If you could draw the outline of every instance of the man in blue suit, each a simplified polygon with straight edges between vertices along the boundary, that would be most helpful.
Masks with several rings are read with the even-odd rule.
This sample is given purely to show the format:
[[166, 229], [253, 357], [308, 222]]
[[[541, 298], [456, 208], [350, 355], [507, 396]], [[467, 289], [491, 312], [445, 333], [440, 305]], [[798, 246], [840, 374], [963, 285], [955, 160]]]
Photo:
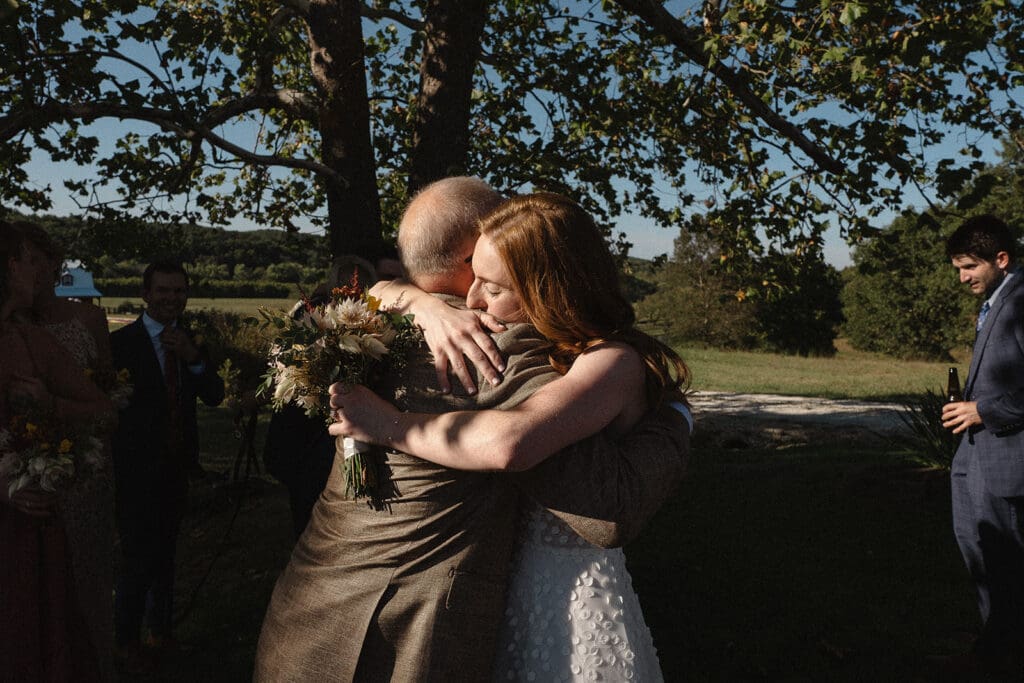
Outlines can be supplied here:
[[975, 584], [984, 628], [967, 660], [987, 672], [1020, 676], [1024, 665], [1024, 283], [1024, 274], [1016, 264], [1017, 241], [1005, 223], [992, 215], [982, 215], [967, 220], [947, 239], [946, 250], [963, 283], [984, 300], [978, 318], [976, 339], [962, 402], [947, 403], [942, 412], [943, 426], [962, 436], [951, 471], [954, 531], [962, 554]]
[[110, 334], [115, 368], [129, 370], [134, 390], [128, 405], [120, 412], [118, 428], [112, 439], [116, 491], [115, 507], [122, 554], [115, 599], [116, 639], [127, 669], [144, 666], [140, 640], [143, 618], [149, 628], [149, 645], [159, 648], [172, 645], [173, 586], [176, 542], [185, 507], [189, 468], [198, 458], [197, 397], [211, 407], [223, 401], [224, 384], [188, 332], [177, 325], [188, 299], [188, 277], [181, 264], [157, 261], [144, 271], [142, 296], [147, 309], [136, 321]]

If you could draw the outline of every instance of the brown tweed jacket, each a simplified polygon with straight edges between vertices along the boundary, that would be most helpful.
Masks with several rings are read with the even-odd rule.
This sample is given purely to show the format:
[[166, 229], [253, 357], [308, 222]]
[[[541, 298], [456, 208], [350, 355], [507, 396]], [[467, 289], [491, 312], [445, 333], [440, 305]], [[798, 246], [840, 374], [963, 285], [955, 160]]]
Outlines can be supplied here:
[[[555, 457], [530, 476], [454, 471], [399, 453], [387, 453], [387, 467], [396, 490], [385, 511], [373, 511], [365, 502], [345, 499], [340, 458], [285, 571], [277, 582], [261, 632], [254, 675], [256, 681], [488, 681], [501, 618], [518, 510], [518, 488], [549, 507], [587, 539], [608, 546], [634, 535], [681, 477], [688, 441], [671, 414], [641, 422], [643, 427], [617, 443], [598, 434]], [[404, 388], [396, 390], [396, 402], [404, 409], [423, 412], [514, 406], [555, 376], [547, 361], [546, 344], [531, 327], [517, 324], [495, 338], [508, 360], [505, 380], [496, 388], [481, 382], [479, 396], [445, 395], [414, 389], [435, 385], [430, 363], [410, 363]]]

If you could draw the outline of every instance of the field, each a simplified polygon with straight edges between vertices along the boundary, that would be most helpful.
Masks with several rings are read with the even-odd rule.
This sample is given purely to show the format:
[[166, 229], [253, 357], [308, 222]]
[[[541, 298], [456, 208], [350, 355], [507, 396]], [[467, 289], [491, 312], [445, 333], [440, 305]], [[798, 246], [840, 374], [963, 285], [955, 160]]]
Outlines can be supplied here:
[[[939, 678], [927, 657], [962, 651], [977, 619], [971, 586], [951, 533], [948, 482], [943, 471], [920, 468], [910, 453], [898, 448], [831, 443], [774, 449], [713, 450], [698, 443], [692, 455], [688, 479], [642, 535], [626, 549], [630, 569], [668, 681], [930, 681]], [[157, 673], [140, 681], [249, 681], [261, 619], [276, 577], [286, 562], [293, 542], [284, 488], [262, 473], [230, 482], [238, 445], [227, 411], [202, 408], [203, 463], [214, 476], [194, 485], [180, 550], [178, 634], [184, 646], [180, 655], [163, 660]], [[946, 363], [907, 363], [841, 348], [834, 359], [821, 359], [680, 349], [694, 371], [696, 389], [891, 400], [944, 384]], [[255, 300], [243, 305], [255, 311]]]
[[[188, 301], [188, 308], [193, 310], [208, 308], [227, 310], [248, 315], [255, 315], [260, 307], [287, 310], [295, 303], [294, 299], [233, 298], [229, 299], [193, 298]], [[129, 314], [117, 314], [112, 312], [127, 303], [140, 309], [144, 304], [140, 297], [104, 297], [101, 302], [102, 306], [108, 311], [108, 316], [125, 317], [134, 317]]]
[[677, 349], [693, 371], [693, 387], [698, 390], [712, 390], [745, 393], [761, 393], [888, 401], [898, 400], [929, 390], [944, 391], [949, 365], [956, 365], [960, 370], [960, 376], [965, 378], [970, 359], [965, 354], [950, 363], [899, 360], [881, 355], [854, 350], [842, 340], [837, 343], [838, 352], [832, 358], [819, 358], [694, 348]]
[[[693, 347], [684, 347], [677, 349], [692, 370], [694, 389], [752, 393], [773, 393], [789, 395], [888, 401], [899, 400], [926, 390], [943, 390], [949, 363], [898, 360], [877, 354], [863, 352], [852, 349], [842, 340], [838, 340], [836, 356], [829, 358], [810, 358], [754, 352], [726, 351]], [[290, 299], [191, 299], [189, 309], [217, 308], [255, 316], [260, 307], [288, 310], [295, 302]], [[109, 312], [126, 302], [141, 307], [142, 299], [107, 297], [102, 302]], [[109, 314], [113, 328], [128, 321], [134, 316]], [[954, 362], [965, 376], [970, 357], [962, 356]]]

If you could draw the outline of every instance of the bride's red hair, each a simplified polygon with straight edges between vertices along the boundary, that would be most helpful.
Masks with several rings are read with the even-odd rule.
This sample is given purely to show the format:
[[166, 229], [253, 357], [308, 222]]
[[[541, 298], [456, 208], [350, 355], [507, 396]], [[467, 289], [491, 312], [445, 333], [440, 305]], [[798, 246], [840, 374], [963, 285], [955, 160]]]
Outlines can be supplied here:
[[554, 345], [550, 357], [553, 367], [564, 375], [578, 355], [593, 346], [609, 340], [630, 344], [643, 357], [647, 366], [647, 392], [650, 405], [656, 405], [667, 392], [684, 390], [689, 382], [689, 369], [675, 351], [636, 328], [633, 308], [622, 292], [619, 271], [603, 236], [590, 215], [570, 199], [554, 193], [539, 192], [510, 198], [497, 207], [481, 221], [481, 233], [491, 240], [508, 273], [527, 320]]

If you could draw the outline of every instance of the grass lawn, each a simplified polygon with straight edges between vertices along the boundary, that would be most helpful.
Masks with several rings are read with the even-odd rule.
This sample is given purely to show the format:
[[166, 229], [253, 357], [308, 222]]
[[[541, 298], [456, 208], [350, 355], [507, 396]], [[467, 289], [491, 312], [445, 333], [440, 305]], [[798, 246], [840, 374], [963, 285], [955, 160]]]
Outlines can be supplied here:
[[[656, 643], [667, 681], [927, 681], [926, 655], [953, 653], [965, 647], [956, 634], [977, 625], [971, 588], [951, 534], [947, 481], [943, 474], [916, 469], [903, 453], [833, 445], [772, 450], [695, 450], [688, 480], [640, 538], [627, 548], [630, 569]], [[285, 491], [271, 480], [258, 477], [237, 485], [195, 484], [179, 554], [179, 609], [184, 611], [177, 631], [186, 648], [179, 657], [165, 661], [159, 675], [143, 680], [248, 681], [261, 621], [275, 578], [288, 559], [292, 541]], [[201, 410], [205, 466], [217, 472], [230, 469], [237, 446], [226, 411]]]
[[[295, 303], [296, 299], [292, 298], [279, 299], [275, 298], [191, 298], [188, 303], [188, 309], [194, 310], [208, 308], [226, 310], [248, 315], [255, 315], [260, 307], [288, 310]], [[103, 307], [110, 310], [115, 309], [126, 302], [140, 308], [145, 305], [140, 297], [105, 297], [100, 301]]]
[[969, 354], [961, 354], [952, 363], [898, 360], [884, 355], [854, 350], [843, 340], [837, 340], [837, 354], [830, 358], [803, 357], [764, 353], [681, 347], [677, 350], [693, 371], [693, 387], [698, 390], [705, 390], [893, 401], [930, 390], [944, 391], [950, 365], [958, 366], [962, 378], [966, 376], [970, 360]]

